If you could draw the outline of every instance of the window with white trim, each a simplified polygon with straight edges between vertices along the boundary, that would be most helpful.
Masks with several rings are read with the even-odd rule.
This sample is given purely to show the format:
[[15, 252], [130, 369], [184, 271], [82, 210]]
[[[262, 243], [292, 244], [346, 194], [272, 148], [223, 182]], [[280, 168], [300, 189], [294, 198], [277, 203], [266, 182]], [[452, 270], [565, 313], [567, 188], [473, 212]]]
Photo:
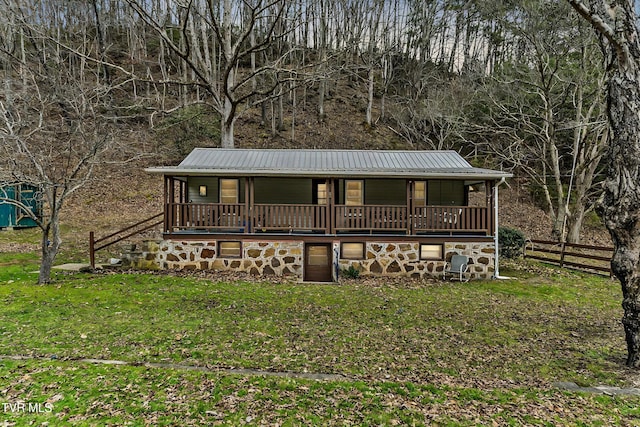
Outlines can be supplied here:
[[239, 185], [239, 179], [220, 179], [220, 203], [234, 204], [238, 203]]
[[225, 258], [240, 258], [242, 254], [242, 246], [240, 241], [218, 241], [218, 257]]
[[444, 251], [443, 244], [420, 244], [420, 260], [444, 260]]
[[414, 181], [414, 192], [413, 197], [415, 206], [426, 206], [426, 191], [427, 187], [426, 185], [426, 181]]
[[351, 242], [347, 243], [342, 243], [340, 257], [343, 259], [356, 260], [360, 260], [364, 259], [365, 253], [365, 244], [361, 242]]
[[364, 186], [364, 182], [361, 180], [345, 180], [345, 205], [360, 206], [364, 204], [364, 192], [363, 190]]

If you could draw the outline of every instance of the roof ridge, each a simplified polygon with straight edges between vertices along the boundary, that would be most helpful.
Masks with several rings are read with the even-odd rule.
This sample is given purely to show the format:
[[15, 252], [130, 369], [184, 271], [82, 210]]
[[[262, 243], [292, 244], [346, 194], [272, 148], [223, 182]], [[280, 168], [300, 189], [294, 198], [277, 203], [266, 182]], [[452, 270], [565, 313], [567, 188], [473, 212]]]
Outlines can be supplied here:
[[253, 151], [257, 152], [261, 151], [264, 152], [271, 151], [275, 152], [279, 151], [282, 152], [286, 151], [293, 152], [358, 152], [385, 153], [391, 153], [395, 152], [404, 153], [455, 153], [460, 155], [457, 151], [452, 149], [440, 150], [411, 150], [407, 149], [401, 150], [394, 149], [390, 150], [384, 149], [325, 149], [301, 148], [233, 148], [211, 147], [195, 147], [192, 152], [198, 150], [232, 151]]

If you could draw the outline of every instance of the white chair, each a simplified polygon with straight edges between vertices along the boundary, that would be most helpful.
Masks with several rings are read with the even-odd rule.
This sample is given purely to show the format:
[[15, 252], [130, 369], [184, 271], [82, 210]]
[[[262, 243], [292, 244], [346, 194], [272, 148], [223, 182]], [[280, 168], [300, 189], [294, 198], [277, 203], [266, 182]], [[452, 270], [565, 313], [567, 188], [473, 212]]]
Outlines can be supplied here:
[[449, 273], [453, 278], [458, 277], [460, 282], [469, 280], [467, 277], [465, 280], [465, 275], [468, 271], [469, 265], [469, 260], [467, 256], [455, 254], [451, 258], [450, 262], [445, 264], [444, 279], [446, 279]]

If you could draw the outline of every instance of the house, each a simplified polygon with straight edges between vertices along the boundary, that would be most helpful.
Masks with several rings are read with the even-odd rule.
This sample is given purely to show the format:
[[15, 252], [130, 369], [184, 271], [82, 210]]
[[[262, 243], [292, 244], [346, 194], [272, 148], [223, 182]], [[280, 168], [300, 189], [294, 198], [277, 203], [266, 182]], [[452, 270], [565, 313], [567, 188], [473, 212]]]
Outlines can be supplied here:
[[30, 184], [23, 183], [19, 184], [10, 184], [0, 185], [0, 228], [25, 228], [37, 226], [36, 222], [21, 208], [16, 205], [17, 202], [23, 205], [33, 213], [38, 218], [42, 218], [42, 203], [39, 197], [39, 188]]
[[148, 172], [162, 175], [164, 179], [164, 219], [163, 240], [145, 255], [163, 269], [207, 269], [245, 271], [256, 274], [294, 275], [305, 281], [335, 281], [342, 271], [352, 266], [365, 275], [442, 276], [446, 261], [454, 254], [469, 256], [470, 276], [477, 278], [489, 278], [494, 274], [495, 256], [497, 185], [511, 174], [473, 167], [455, 151], [296, 150], [284, 149], [236, 149], [196, 148], [178, 166], [148, 168]]

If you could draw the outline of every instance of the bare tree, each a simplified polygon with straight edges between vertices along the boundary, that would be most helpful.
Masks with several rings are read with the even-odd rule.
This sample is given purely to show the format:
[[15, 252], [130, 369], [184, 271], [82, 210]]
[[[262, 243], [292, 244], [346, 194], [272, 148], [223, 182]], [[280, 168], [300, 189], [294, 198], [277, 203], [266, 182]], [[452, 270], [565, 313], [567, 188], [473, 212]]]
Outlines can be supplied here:
[[319, 61], [319, 68], [318, 73], [320, 77], [318, 93], [317, 110], [319, 122], [324, 122], [326, 117], [325, 108], [325, 101], [327, 90], [327, 75], [328, 43], [329, 31], [328, 27], [329, 15], [329, 6], [327, 0], [319, 0], [319, 5], [317, 8], [317, 12], [319, 16], [317, 21], [319, 27], [316, 33], [317, 41], [315, 42], [315, 46], [318, 51]]
[[418, 147], [437, 150], [459, 148], [460, 142], [464, 141], [463, 134], [465, 130], [464, 116], [466, 107], [472, 99], [473, 88], [465, 83], [465, 79], [455, 74], [450, 73], [430, 62], [417, 61], [405, 58], [393, 58], [401, 64], [394, 67], [394, 82], [389, 84], [389, 97], [391, 101], [387, 108], [391, 128], [409, 144]]
[[613, 273], [620, 280], [623, 294], [622, 306], [624, 310], [622, 322], [624, 326], [628, 355], [626, 365], [635, 368], [640, 367], [640, 220], [640, 151], [640, 33], [633, 0], [567, 0], [576, 11], [591, 24], [599, 37], [606, 73], [607, 97], [607, 110], [609, 125], [609, 147], [606, 155], [607, 169], [604, 197], [598, 211], [611, 235], [615, 247], [611, 265]]
[[601, 183], [596, 180], [596, 175], [599, 170], [608, 142], [608, 128], [605, 115], [604, 90], [604, 74], [589, 61], [595, 58], [599, 59], [599, 55], [593, 55], [586, 43], [581, 48], [579, 70], [574, 81], [574, 89], [572, 93], [572, 105], [575, 116], [575, 126], [573, 132], [572, 165], [567, 197], [566, 202], [566, 223], [563, 227], [562, 236], [566, 227], [566, 241], [573, 243], [579, 243], [585, 215], [594, 209], [601, 193]]
[[[500, 25], [519, 48], [506, 54], [507, 61], [498, 66], [490, 78], [486, 78], [483, 90], [477, 92], [476, 110], [480, 112], [469, 125], [482, 133], [482, 127], [486, 132], [487, 147], [496, 158], [502, 159], [506, 166], [515, 168], [529, 178], [540, 192], [547, 211], [553, 219], [552, 235], [558, 240], [577, 243], [585, 213], [592, 209], [596, 199], [593, 195], [596, 186], [595, 177], [606, 139], [601, 138], [606, 132], [601, 72], [594, 62], [599, 56], [596, 41], [569, 12], [568, 5], [561, 3], [551, 5], [525, 1], [516, 3], [501, 19]], [[566, 237], [567, 224], [571, 230]]]
[[[89, 68], [76, 56], [62, 48], [56, 37], [61, 33], [43, 27], [43, 22], [51, 22], [38, 15], [37, 9], [19, 8], [14, 2], [3, 2], [3, 8], [15, 18], [12, 25], [3, 29], [2, 38], [4, 42], [0, 47], [0, 62], [3, 67], [6, 90], [0, 93], [0, 178], [0, 184], [25, 183], [41, 189], [40, 195], [46, 211], [42, 218], [36, 217], [25, 204], [3, 197], [1, 201], [14, 204], [35, 221], [42, 231], [42, 258], [38, 282], [44, 284], [50, 281], [51, 269], [62, 244], [60, 221], [62, 210], [69, 196], [87, 183], [92, 177], [95, 167], [112, 146], [113, 121], [104, 119], [99, 112], [109, 110], [111, 87], [100, 84], [102, 71], [100, 67]], [[15, 49], [5, 31], [22, 34], [29, 47], [22, 51]], [[91, 44], [79, 36], [80, 49], [91, 50]]]
[[[169, 51], [180, 58], [181, 66], [192, 74], [182, 72], [165, 78], [163, 82], [185, 87], [202, 88], [208, 95], [194, 102], [210, 104], [221, 117], [221, 146], [230, 148], [234, 147], [234, 127], [240, 108], [247, 100], [270, 96], [280, 83], [277, 71], [283, 68], [282, 63], [286, 57], [286, 52], [276, 58], [267, 58], [268, 48], [277, 40], [282, 39], [292, 28], [282, 24], [287, 17], [289, 9], [285, 0], [261, 0], [245, 1], [243, 7], [237, 7], [232, 0], [223, 0], [219, 2], [194, 0], [175, 4], [175, 22], [159, 16], [150, 3], [133, 0], [126, 0], [146, 24], [153, 28]], [[270, 76], [259, 81], [272, 83], [259, 88], [255, 83], [259, 76]], [[220, 58], [215, 68], [211, 63], [217, 54]], [[259, 58], [263, 58], [260, 64], [255, 63]], [[242, 66], [245, 62], [254, 66]], [[179, 39], [174, 38], [177, 32]], [[256, 104], [262, 101], [254, 100]]]

